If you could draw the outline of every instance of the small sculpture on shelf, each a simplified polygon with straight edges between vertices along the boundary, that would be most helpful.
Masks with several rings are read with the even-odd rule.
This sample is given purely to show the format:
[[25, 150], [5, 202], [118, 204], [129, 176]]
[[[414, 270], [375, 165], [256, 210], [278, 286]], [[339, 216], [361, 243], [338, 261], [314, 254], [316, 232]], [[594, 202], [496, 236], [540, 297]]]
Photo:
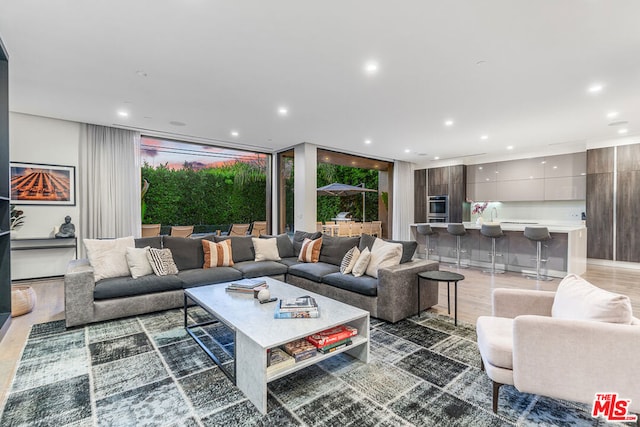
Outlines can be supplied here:
[[75, 228], [74, 224], [71, 223], [71, 217], [67, 215], [65, 218], [65, 222], [60, 226], [59, 230], [55, 235], [56, 238], [71, 238], [75, 237]]

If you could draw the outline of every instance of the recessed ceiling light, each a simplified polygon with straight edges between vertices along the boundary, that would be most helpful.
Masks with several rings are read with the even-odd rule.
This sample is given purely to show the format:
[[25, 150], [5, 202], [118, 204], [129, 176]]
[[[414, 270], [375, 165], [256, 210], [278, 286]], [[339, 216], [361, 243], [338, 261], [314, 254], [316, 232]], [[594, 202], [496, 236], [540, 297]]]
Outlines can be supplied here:
[[481, 166], [478, 167], [479, 170], [483, 170], [483, 167]]
[[364, 70], [366, 74], [371, 75], [376, 74], [379, 68], [378, 63], [374, 61], [368, 61], [364, 66]]
[[486, 178], [486, 181], [490, 181], [490, 178]]
[[579, 175], [584, 176], [586, 175], [586, 172], [583, 172]]
[[121, 117], [128, 117], [129, 115], [129, 113], [125, 111], [118, 111], [117, 115], [118, 114]]
[[409, 153], [412, 151], [409, 149], [405, 149], [404, 151], [405, 153]]
[[542, 160], [544, 161], [541, 161], [541, 164], [546, 164], [546, 161]]
[[435, 156], [434, 159], [434, 160], [438, 160], [441, 158], [439, 156]]
[[598, 83], [594, 84], [593, 84], [587, 89], [589, 93], [593, 94], [600, 93], [603, 89], [603, 85]]
[[554, 164], [553, 169], [557, 169], [558, 167], [559, 166], [555, 165]]
[[370, 145], [372, 141], [369, 139], [365, 140], [364, 143], [368, 145], [369, 143]]
[[483, 135], [481, 136], [480, 137], [481, 140], [486, 140], [488, 139], [488, 135]]
[[607, 119], [608, 118], [611, 119], [617, 117], [619, 114], [620, 113], [616, 111], [612, 111], [606, 114]]
[[623, 128], [618, 130], [618, 134], [625, 134], [629, 131], [627, 130], [629, 129]]
[[240, 136], [239, 135], [239, 132], [237, 131], [231, 131], [231, 136], [236, 137]]
[[357, 163], [354, 161], [352, 161], [351, 164], [354, 165]]
[[510, 145], [511, 146], [507, 146], [506, 149], [509, 150], [513, 150], [514, 146]]
[[288, 109], [285, 107], [279, 107], [278, 110], [278, 114], [282, 116], [284, 116], [288, 115]]
[[452, 120], [446, 120], [444, 123], [445, 126], [452, 126], [454, 123], [454, 121]]

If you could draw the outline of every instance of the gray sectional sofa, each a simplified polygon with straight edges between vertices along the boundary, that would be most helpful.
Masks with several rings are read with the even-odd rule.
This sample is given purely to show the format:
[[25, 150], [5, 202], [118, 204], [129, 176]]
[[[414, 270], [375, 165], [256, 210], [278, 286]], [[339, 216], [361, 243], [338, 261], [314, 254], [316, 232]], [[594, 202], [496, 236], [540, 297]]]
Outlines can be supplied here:
[[[104, 279], [95, 282], [92, 268], [87, 259], [72, 260], [65, 275], [65, 301], [66, 323], [68, 327], [179, 307], [184, 305], [183, 289], [191, 287], [225, 282], [246, 278], [268, 276], [369, 311], [372, 316], [392, 322], [396, 322], [417, 312], [417, 272], [439, 269], [436, 261], [412, 260], [416, 247], [416, 242], [403, 242], [403, 256], [400, 265], [379, 269], [378, 277], [345, 275], [340, 273], [340, 264], [346, 252], [354, 246], [364, 249], [373, 245], [376, 237], [365, 235], [358, 237], [338, 237], [324, 236], [319, 263], [304, 263], [297, 260], [304, 238], [318, 238], [320, 233], [296, 232], [292, 241], [287, 235], [260, 237], [276, 239], [281, 261], [254, 261], [255, 254], [251, 237], [230, 237], [208, 236], [203, 238], [215, 241], [232, 238], [233, 267], [220, 267], [203, 269], [204, 255], [201, 239], [171, 237], [167, 236], [135, 239], [136, 247], [170, 248], [179, 271], [177, 275], [160, 276], [150, 275], [134, 279], [130, 276]], [[437, 287], [424, 285], [421, 291], [421, 310], [436, 305], [438, 296]]]

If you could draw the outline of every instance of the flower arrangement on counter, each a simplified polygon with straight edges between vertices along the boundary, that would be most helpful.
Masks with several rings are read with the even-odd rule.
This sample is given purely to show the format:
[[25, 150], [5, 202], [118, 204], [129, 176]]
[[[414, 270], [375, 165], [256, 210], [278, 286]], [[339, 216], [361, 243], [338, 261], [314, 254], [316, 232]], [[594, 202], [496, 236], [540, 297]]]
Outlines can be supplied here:
[[484, 202], [482, 203], [474, 203], [472, 212], [470, 213], [474, 214], [477, 214], [482, 215], [488, 205], [488, 202]]

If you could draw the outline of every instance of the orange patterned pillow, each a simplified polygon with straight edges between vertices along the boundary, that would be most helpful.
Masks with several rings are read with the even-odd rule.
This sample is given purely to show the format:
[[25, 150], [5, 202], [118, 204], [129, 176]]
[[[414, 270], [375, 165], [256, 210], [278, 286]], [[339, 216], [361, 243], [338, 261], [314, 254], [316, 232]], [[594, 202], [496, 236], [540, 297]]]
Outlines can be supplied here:
[[306, 237], [303, 241], [298, 260], [302, 262], [307, 262], [316, 263], [319, 261], [319, 257], [322, 244], [322, 237], [314, 240], [307, 239]]
[[218, 243], [203, 239], [202, 243], [204, 251], [204, 263], [203, 268], [212, 268], [226, 266], [234, 266], [232, 255], [231, 239], [224, 240]]

